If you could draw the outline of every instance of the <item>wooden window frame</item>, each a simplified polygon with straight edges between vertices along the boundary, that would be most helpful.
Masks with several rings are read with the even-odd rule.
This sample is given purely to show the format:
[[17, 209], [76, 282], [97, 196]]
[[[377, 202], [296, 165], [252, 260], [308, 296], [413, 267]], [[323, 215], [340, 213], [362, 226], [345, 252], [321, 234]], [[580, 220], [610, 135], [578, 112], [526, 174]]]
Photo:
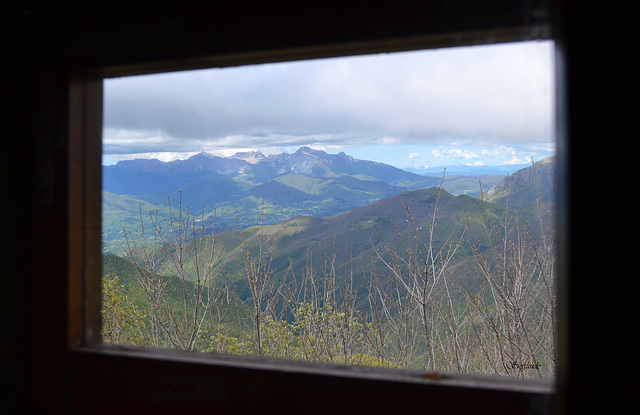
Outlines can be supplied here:
[[[392, 412], [412, 409], [420, 399], [428, 400], [433, 408], [445, 408], [453, 413], [471, 413], [479, 410], [495, 413], [520, 413], [551, 407], [554, 391], [554, 382], [451, 374], [428, 374], [420, 372], [306, 363], [241, 356], [219, 356], [161, 350], [140, 349], [100, 344], [100, 299], [101, 253], [100, 226], [101, 201], [97, 196], [96, 187], [101, 189], [100, 164], [102, 98], [101, 79], [90, 76], [74, 76], [71, 82], [71, 137], [71, 184], [70, 217], [79, 219], [70, 222], [70, 232], [73, 237], [70, 276], [70, 313], [69, 336], [72, 383], [78, 385], [72, 392], [78, 396], [72, 402], [80, 403], [89, 398], [110, 403], [103, 408], [111, 411], [138, 406], [149, 413], [162, 412], [170, 408], [206, 409], [212, 407], [233, 411], [249, 389], [253, 390], [252, 399], [284, 413], [300, 409], [301, 401], [286, 396], [300, 396], [313, 403], [310, 413], [326, 413], [335, 410]], [[253, 56], [223, 57], [220, 62], [207, 60], [215, 65], [259, 62], [313, 56], [330, 55], [337, 52], [332, 47], [320, 51], [281, 51]], [[358, 48], [350, 44], [348, 52], [338, 49], [339, 54], [376, 50], [373, 44]], [[393, 396], [393, 399], [375, 400], [371, 396]], [[407, 43], [398, 41], [397, 48], [407, 48]], [[410, 48], [420, 45], [416, 40], [411, 40]], [[102, 375], [93, 379], [90, 374], [96, 372]], [[103, 395], [105, 389], [116, 399]], [[326, 396], [338, 397], [334, 402]]]
[[[134, 412], [173, 413], [179, 409], [251, 412], [267, 407], [285, 412], [302, 410], [306, 413], [349, 412], [414, 410], [420, 404], [450, 413], [517, 413], [549, 411], [555, 398], [556, 383], [445, 374], [436, 375], [416, 372], [280, 361], [250, 357], [220, 356], [100, 345], [101, 249], [101, 172], [102, 78], [168, 71], [337, 56], [538, 39], [558, 38], [551, 35], [549, 18], [530, 24], [515, 16], [521, 11], [530, 12], [527, 6], [519, 6], [505, 15], [517, 23], [498, 26], [491, 11], [500, 10], [503, 2], [496, 0], [469, 19], [464, 5], [458, 18], [429, 30], [376, 37], [370, 29], [362, 29], [363, 38], [304, 39], [301, 43], [285, 41], [283, 47], [268, 43], [255, 48], [235, 47], [199, 47], [183, 55], [154, 49], [147, 56], [135, 56], [117, 52], [111, 60], [100, 57], [98, 52], [110, 49], [102, 43], [108, 35], [85, 39], [67, 56], [59, 52], [68, 61], [55, 75], [67, 82], [67, 116], [63, 127], [66, 168], [65, 201], [66, 213], [66, 351], [59, 371], [64, 374], [63, 397], [56, 398], [72, 413], [83, 413], [90, 407], [92, 413]], [[568, 162], [568, 153], [560, 144], [559, 163]], [[567, 187], [562, 171], [558, 176], [560, 193]], [[101, 46], [96, 54], [82, 48], [96, 43]], [[154, 44], [153, 40], [137, 38], [144, 45]], [[285, 31], [274, 36], [289, 40]], [[477, 21], [488, 21], [487, 26], [476, 26]], [[560, 95], [560, 116], [565, 103]], [[558, 367], [561, 380], [563, 368], [561, 363]], [[261, 44], [257, 38], [246, 42]], [[560, 198], [560, 218], [564, 200]], [[566, 270], [561, 266], [560, 281]]]

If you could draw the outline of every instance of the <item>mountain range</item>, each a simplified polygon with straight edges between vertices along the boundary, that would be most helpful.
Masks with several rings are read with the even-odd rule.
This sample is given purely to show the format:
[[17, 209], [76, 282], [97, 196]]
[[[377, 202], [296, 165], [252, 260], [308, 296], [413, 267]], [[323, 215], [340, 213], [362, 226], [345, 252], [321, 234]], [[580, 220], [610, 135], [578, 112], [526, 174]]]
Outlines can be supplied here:
[[179, 203], [201, 213], [208, 219], [215, 214], [218, 227], [223, 230], [237, 228], [237, 219], [246, 227], [263, 222], [273, 224], [297, 215], [324, 217], [347, 211], [408, 190], [432, 187], [438, 184], [440, 179], [410, 173], [386, 164], [356, 159], [343, 153], [332, 155], [303, 146], [292, 154], [285, 153], [267, 156], [257, 152], [242, 152], [230, 157], [222, 157], [202, 152], [187, 159], [165, 162], [153, 159], [142, 159], [119, 162], [115, 165], [103, 166], [103, 238], [107, 244], [122, 233], [122, 228], [137, 227], [140, 211], [166, 211], [169, 199], [174, 207]]
[[203, 152], [184, 160], [165, 162], [153, 159], [141, 159], [118, 162], [115, 166], [103, 166], [104, 190], [112, 193], [133, 195], [174, 192], [176, 186], [187, 186], [193, 183], [205, 184], [213, 179], [213, 184], [219, 185], [222, 179], [227, 179], [245, 189], [288, 175], [298, 175], [317, 178], [337, 178], [347, 176], [363, 182], [382, 181], [390, 185], [410, 189], [425, 187], [436, 184], [438, 179], [413, 174], [386, 164], [352, 158], [344, 153], [333, 155], [306, 147], [302, 147], [292, 154], [284, 153], [266, 156], [258, 152], [241, 152], [229, 157], [222, 157]]
[[[293, 219], [307, 223], [323, 223], [321, 218], [335, 217], [358, 208], [375, 210], [386, 203], [395, 204], [397, 209], [401, 209], [400, 202], [383, 201], [415, 190], [433, 188], [441, 183], [442, 177], [424, 176], [405, 171], [386, 164], [356, 159], [343, 153], [333, 155], [303, 146], [292, 154], [285, 153], [267, 156], [257, 152], [241, 152], [229, 157], [221, 157], [202, 152], [188, 159], [168, 162], [153, 160], [122, 161], [112, 166], [103, 166], [103, 248], [107, 251], [117, 252], [122, 241], [123, 229], [134, 230], [139, 227], [140, 215], [158, 211], [166, 214], [168, 201], [175, 210], [180, 203], [185, 210], [188, 205], [193, 215], [201, 215], [201, 220], [212, 221], [215, 215], [216, 228], [220, 231], [244, 228], [260, 224], [275, 225]], [[495, 184], [499, 187], [504, 175], [486, 176], [459, 176], [445, 177], [443, 184], [445, 198], [480, 192], [479, 180], [485, 189]], [[349, 219], [363, 227], [372, 219], [361, 220]], [[518, 187], [518, 194], [524, 190], [526, 179]], [[490, 195], [498, 201], [500, 193], [496, 190]], [[354, 215], [362, 216], [362, 209]], [[327, 222], [322, 227], [332, 228]]]

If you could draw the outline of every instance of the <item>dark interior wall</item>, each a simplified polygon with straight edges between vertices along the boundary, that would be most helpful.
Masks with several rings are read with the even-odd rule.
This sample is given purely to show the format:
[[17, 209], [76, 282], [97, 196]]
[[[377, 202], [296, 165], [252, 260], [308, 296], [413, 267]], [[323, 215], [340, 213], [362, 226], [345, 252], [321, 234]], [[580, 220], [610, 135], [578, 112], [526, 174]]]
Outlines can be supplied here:
[[[67, 191], [68, 71], [111, 66], [100, 74], [145, 72], [150, 69], [174, 69], [199, 63], [202, 56], [241, 52], [254, 62], [265, 50], [284, 49], [281, 59], [406, 47], [407, 42], [393, 42], [400, 37], [421, 45], [424, 35], [432, 35], [430, 41], [441, 46], [472, 42], [525, 39], [532, 34], [518, 27], [537, 22], [534, 16], [522, 14], [522, 2], [503, 1], [369, 2], [234, 2], [211, 2], [197, 8], [130, 5], [124, 8], [98, 7], [90, 3], [67, 8], [51, 6], [22, 8], [3, 6], [0, 51], [0, 111], [2, 119], [0, 166], [3, 193], [0, 292], [0, 352], [3, 405], [19, 404], [26, 409], [67, 408], [70, 385], [66, 370], [67, 274], [68, 268]], [[568, 413], [596, 413], [618, 407], [637, 390], [637, 295], [634, 289], [637, 228], [632, 200], [634, 156], [639, 146], [629, 131], [633, 117], [623, 99], [633, 81], [623, 69], [627, 64], [622, 40], [611, 35], [625, 9], [563, 0], [555, 3], [553, 33], [559, 37], [559, 58], [564, 69], [559, 73], [560, 119], [559, 130], [568, 137], [559, 152], [567, 155], [562, 177], [567, 178], [559, 196], [568, 203], [560, 238], [568, 242], [560, 252], [560, 266], [569, 277], [560, 288], [568, 301], [562, 303], [559, 406]], [[214, 58], [213, 64], [226, 64]]]
[[[58, 380], [61, 366], [59, 357], [66, 347], [64, 322], [66, 289], [64, 279], [56, 276], [65, 272], [65, 222], [63, 169], [56, 166], [60, 150], [59, 132], [56, 127], [64, 117], [65, 111], [60, 112], [60, 99], [58, 95], [65, 84], [50, 71], [36, 72], [35, 67], [46, 68], [50, 65], [41, 63], [35, 50], [40, 35], [14, 24], [14, 20], [3, 19], [3, 41], [0, 47], [0, 96], [3, 131], [0, 155], [1, 182], [5, 200], [0, 211], [5, 219], [2, 229], [0, 292], [0, 336], [2, 367], [0, 376], [3, 398], [8, 406], [3, 403], [3, 410], [9, 410], [11, 403], [24, 405], [36, 384]], [[45, 306], [52, 314], [42, 313]], [[46, 361], [52, 362], [48, 367], [43, 367]]]
[[633, 398], [639, 387], [637, 353], [639, 349], [638, 320], [637, 280], [638, 221], [634, 219], [636, 209], [634, 184], [637, 176], [636, 159], [640, 146], [633, 133], [634, 107], [630, 86], [632, 77], [628, 63], [632, 60], [627, 52], [633, 41], [624, 17], [626, 6], [621, 2], [608, 3], [592, 2], [578, 5], [574, 2], [564, 2], [557, 28], [561, 40], [559, 54], [560, 63], [559, 86], [560, 111], [559, 127], [565, 138], [559, 151], [567, 155], [561, 174], [568, 182], [560, 195], [567, 208], [558, 239], [566, 241], [559, 253], [561, 269], [566, 276], [559, 286], [565, 300], [561, 304], [561, 324], [560, 341], [564, 346], [559, 357], [561, 369], [560, 391], [572, 413], [619, 413], [634, 407]]
[[[520, 40], [541, 35], [531, 30], [539, 23], [549, 19], [542, 13], [524, 12], [525, 7], [546, 4], [548, 0], [530, 0], [524, 3], [507, 0], [488, 0], [474, 2], [450, 1], [315, 1], [300, 2], [280, 0], [258, 1], [238, 0], [233, 2], [224, 1], [194, 2], [179, 6], [160, 3], [132, 2], [125, 7], [94, 7], [90, 4], [64, 8], [49, 6], [10, 10], [6, 19], [11, 25], [18, 26], [22, 36], [32, 37], [28, 43], [31, 51], [66, 67], [86, 68], [123, 65], [127, 67], [151, 63], [157, 71], [160, 63], [178, 60], [191, 64], [190, 60], [213, 55], [247, 53], [284, 49], [306, 48], [315, 46], [344, 45], [346, 54], [355, 52], [347, 45], [359, 45], [359, 53], [363, 53], [361, 42], [381, 42], [373, 47], [383, 50], [395, 49], [392, 39], [404, 39], [406, 49], [408, 39], [430, 35], [442, 37], [442, 45], [450, 46], [497, 40]], [[341, 53], [334, 48], [329, 54]], [[172, 68], [180, 63], [167, 63]]]

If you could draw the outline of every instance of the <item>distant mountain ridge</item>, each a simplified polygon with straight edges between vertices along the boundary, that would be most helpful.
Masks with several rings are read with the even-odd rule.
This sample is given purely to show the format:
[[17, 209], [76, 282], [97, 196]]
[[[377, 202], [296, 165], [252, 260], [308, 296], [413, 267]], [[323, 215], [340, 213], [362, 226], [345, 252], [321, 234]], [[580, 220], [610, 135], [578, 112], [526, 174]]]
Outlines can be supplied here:
[[[134, 182], [142, 182], [147, 186], [153, 179], [152, 175], [157, 175], [156, 179], [161, 180], [169, 178], [172, 183], [176, 177], [183, 179], [182, 184], [192, 181], [196, 181], [204, 177], [219, 177], [236, 178], [241, 177], [255, 184], [259, 184], [285, 174], [299, 174], [312, 177], [328, 177], [349, 176], [368, 181], [381, 181], [409, 189], [416, 189], [435, 184], [436, 179], [418, 175], [381, 163], [355, 159], [342, 152], [334, 155], [307, 147], [301, 147], [294, 154], [284, 153], [266, 156], [259, 152], [239, 152], [228, 158], [202, 152], [187, 159], [168, 162], [163, 162], [153, 159], [141, 159], [121, 161], [111, 166], [103, 166], [104, 185], [103, 190], [118, 194], [139, 194], [146, 188], [138, 188], [133, 192], [129, 192]], [[134, 172], [146, 175], [139, 179], [129, 176]], [[158, 187], [152, 185], [152, 190]]]
[[206, 219], [216, 216], [216, 222], [221, 229], [236, 228], [238, 219], [247, 227], [264, 221], [273, 224], [294, 216], [302, 215], [324, 217], [344, 212], [405, 191], [433, 187], [439, 183], [439, 178], [418, 175], [381, 163], [356, 159], [343, 153], [333, 155], [306, 147], [302, 147], [292, 154], [286, 153], [266, 156], [259, 152], [239, 152], [228, 158], [202, 152], [187, 159], [167, 162], [144, 159], [121, 161], [111, 166], [103, 166], [103, 189], [110, 202], [103, 204], [103, 227], [108, 235], [115, 235], [122, 230], [120, 223], [126, 210], [133, 217], [139, 216], [139, 210], [131, 207], [155, 205], [159, 211], [165, 211], [169, 197], [174, 207], [180, 202], [200, 212], [203, 206]]
[[438, 166], [420, 169], [404, 169], [417, 174], [436, 176], [442, 176], [443, 171], [446, 169], [447, 175], [460, 175], [467, 176], [490, 175], [503, 175], [512, 174], [519, 170], [530, 166], [530, 164], [507, 164], [503, 165], [482, 165], [478, 166], [472, 165], [460, 165]]
[[[112, 166], [103, 166], [103, 235], [106, 248], [122, 234], [123, 225], [134, 227], [139, 223], [140, 205], [144, 214], [155, 210], [166, 213], [168, 199], [175, 208], [180, 202], [208, 221], [214, 217], [219, 230], [236, 229], [239, 221], [243, 228], [261, 223], [276, 224], [296, 216], [326, 217], [349, 211], [404, 192], [435, 187], [440, 184], [442, 177], [417, 175], [382, 163], [356, 159], [343, 153], [333, 155], [303, 146], [292, 154], [285, 153], [266, 156], [259, 152], [241, 152], [227, 158], [202, 152], [187, 159], [168, 162], [146, 159], [122, 161]], [[498, 183], [503, 176], [463, 177], [454, 175], [450, 180], [445, 176], [444, 189], [455, 188], [454, 194], [468, 194], [473, 196], [479, 192], [481, 182], [488, 200], [501, 204], [501, 190], [485, 191], [493, 184]], [[515, 183], [527, 181], [524, 173], [511, 176], [510, 199], [514, 201], [524, 192]], [[522, 204], [532, 198], [522, 196]], [[542, 162], [538, 170], [544, 171]]]

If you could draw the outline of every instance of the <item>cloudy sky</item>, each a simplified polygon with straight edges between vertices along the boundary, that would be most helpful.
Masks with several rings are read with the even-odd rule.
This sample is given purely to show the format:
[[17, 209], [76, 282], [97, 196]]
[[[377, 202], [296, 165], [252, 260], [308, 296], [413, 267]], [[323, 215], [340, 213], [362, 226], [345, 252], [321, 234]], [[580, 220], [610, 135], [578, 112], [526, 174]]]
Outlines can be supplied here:
[[251, 149], [268, 154], [294, 151], [302, 145], [335, 153], [342, 151], [357, 158], [384, 162], [403, 168], [420, 168], [449, 165], [496, 165], [528, 163], [555, 153], [554, 118], [553, 43], [531, 42], [383, 54], [356, 57], [315, 60], [109, 79], [104, 81], [105, 95], [103, 141], [103, 164], [113, 164], [119, 160], [136, 158], [183, 159], [202, 151], [220, 155]]

